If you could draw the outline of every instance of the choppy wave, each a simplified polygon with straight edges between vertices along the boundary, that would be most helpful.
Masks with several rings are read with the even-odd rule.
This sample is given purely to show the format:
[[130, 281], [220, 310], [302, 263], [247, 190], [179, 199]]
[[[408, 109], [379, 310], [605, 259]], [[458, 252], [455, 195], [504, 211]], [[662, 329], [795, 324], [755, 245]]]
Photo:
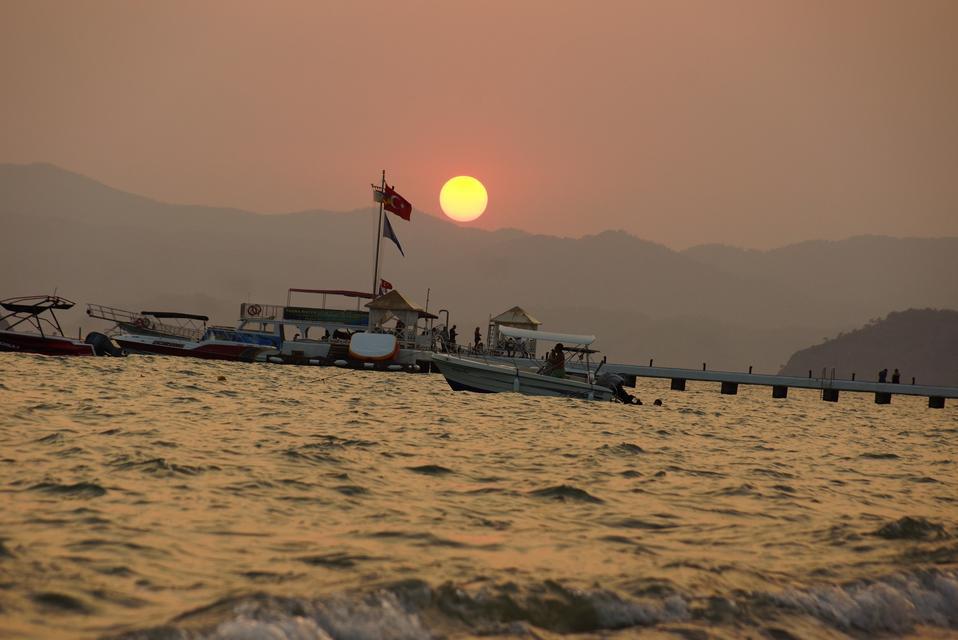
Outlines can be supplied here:
[[958, 630], [958, 572], [933, 570], [891, 575], [877, 580], [841, 585], [824, 585], [775, 593], [756, 593], [694, 598], [677, 592], [630, 598], [612, 591], [600, 589], [572, 589], [553, 581], [522, 587], [510, 583], [468, 588], [448, 583], [434, 588], [415, 579], [363, 594], [347, 594], [315, 599], [293, 598], [259, 594], [226, 599], [183, 615], [169, 625], [119, 635], [116, 640], [133, 640], [185, 638], [219, 640], [393, 639], [412, 640], [461, 635], [533, 636], [542, 631], [564, 634], [593, 633], [683, 623], [691, 627], [763, 632], [774, 637], [784, 615], [804, 614], [840, 632], [902, 634], [923, 626]]
[[840, 586], [824, 586], [801, 590], [795, 589], [769, 596], [771, 602], [807, 613], [840, 630], [904, 633], [913, 630], [918, 624], [958, 629], [958, 572], [931, 570], [893, 575], [876, 580], [862, 581]]

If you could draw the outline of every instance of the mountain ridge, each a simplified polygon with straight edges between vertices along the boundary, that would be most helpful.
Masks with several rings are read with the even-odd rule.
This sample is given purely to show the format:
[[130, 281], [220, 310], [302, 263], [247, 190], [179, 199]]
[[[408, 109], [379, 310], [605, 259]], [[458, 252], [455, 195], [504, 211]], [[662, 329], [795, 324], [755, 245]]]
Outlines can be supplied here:
[[958, 386], [958, 310], [925, 308], [891, 312], [883, 318], [874, 318], [863, 326], [798, 351], [792, 355], [779, 373], [783, 375], [801, 376], [810, 371], [834, 370], [837, 378], [849, 378], [854, 374], [858, 380], [877, 380], [877, 371], [889, 369], [888, 381], [892, 382], [891, 373], [896, 367], [900, 370], [902, 382], [910, 383], [913, 377], [918, 384]]
[[[776, 371], [792, 352], [820, 337], [858, 326], [866, 319], [905, 307], [958, 307], [958, 284], [947, 275], [958, 272], [958, 239], [842, 241], [769, 253], [746, 250], [744, 261], [678, 251], [619, 230], [607, 230], [575, 239], [509, 230], [489, 231], [466, 227], [417, 211], [411, 223], [396, 219], [393, 225], [407, 255], [403, 259], [389, 241], [384, 243], [382, 276], [417, 302], [424, 303], [428, 287], [432, 306], [450, 309], [461, 328], [484, 324], [489, 317], [518, 303], [557, 331], [590, 331], [589, 326], [602, 326], [601, 343], [611, 359], [645, 361], [650, 357], [674, 366], [756, 366], [757, 370]], [[141, 308], [166, 305], [206, 313], [221, 323], [234, 323], [239, 301], [283, 302], [287, 287], [367, 290], [371, 287], [376, 211], [372, 206], [342, 213], [314, 209], [284, 214], [261, 214], [236, 209], [166, 203], [122, 191], [48, 165], [0, 165], [0, 217], [7, 232], [0, 237], [0, 294], [6, 296], [53, 290], [80, 301]], [[888, 254], [903, 264], [877, 279], [873, 264]]]

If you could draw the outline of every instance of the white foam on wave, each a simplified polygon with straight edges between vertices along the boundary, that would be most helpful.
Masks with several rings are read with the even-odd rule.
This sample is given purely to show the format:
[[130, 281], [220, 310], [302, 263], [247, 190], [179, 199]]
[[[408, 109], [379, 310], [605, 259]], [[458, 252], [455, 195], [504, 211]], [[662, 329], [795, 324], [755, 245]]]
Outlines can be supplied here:
[[958, 628], [958, 571], [923, 571], [911, 573], [897, 574], [873, 581], [789, 591], [771, 596], [772, 602], [802, 611], [842, 630], [857, 629], [872, 632], [886, 631], [896, 633], [908, 632], [918, 625]]
[[[212, 640], [337, 640], [425, 640], [434, 636], [423, 625], [417, 613], [407, 610], [394, 593], [386, 591], [372, 594], [356, 601], [342, 598], [325, 601], [300, 602], [304, 615], [292, 615], [259, 607], [261, 603], [240, 603], [234, 611], [235, 617], [220, 623], [208, 638]], [[673, 595], [661, 600], [626, 600], [609, 591], [574, 592], [590, 604], [597, 617], [601, 629], [616, 629], [687, 620], [689, 616], [688, 604], [681, 596]]]
[[328, 633], [317, 625], [312, 619], [299, 616], [271, 621], [262, 621], [242, 615], [234, 619], [223, 622], [219, 625], [211, 636], [211, 640], [332, 640]]
[[[380, 591], [359, 597], [340, 596], [318, 600], [245, 600], [232, 609], [231, 616], [202, 637], [212, 640], [427, 640], [435, 636], [424, 624], [419, 614], [435, 595], [426, 587], [423, 593]], [[896, 574], [877, 579], [838, 585], [824, 585], [769, 594], [758, 594], [762, 601], [809, 615], [839, 630], [872, 633], [908, 633], [920, 625], [958, 629], [958, 570], [929, 570]], [[699, 616], [682, 595], [674, 594], [658, 599], [624, 599], [614, 592], [602, 590], [576, 591], [566, 592], [575, 602], [586, 603], [595, 616], [596, 628], [610, 630], [688, 621]], [[474, 621], [487, 626], [495, 621], [486, 617], [497, 597], [461, 592], [463, 602], [476, 605]], [[527, 623], [535, 625], [535, 615], [526, 619], [487, 628], [498, 633], [525, 635]], [[455, 619], [470, 624], [468, 605]]]
[[300, 603], [305, 615], [296, 615], [261, 609], [258, 603], [243, 603], [237, 606], [235, 612], [236, 616], [219, 624], [209, 636], [210, 640], [333, 640], [425, 640], [432, 637], [424, 628], [418, 616], [414, 613], [406, 611], [395, 595], [389, 592], [380, 592], [356, 601], [341, 599]]
[[671, 595], [662, 600], [642, 600], [638, 601], [624, 600], [613, 594], [607, 592], [589, 593], [589, 599], [597, 614], [602, 628], [609, 629], [616, 629], [637, 626], [645, 626], [665, 622], [673, 622], [687, 620], [689, 616], [688, 605], [682, 597], [677, 595]]

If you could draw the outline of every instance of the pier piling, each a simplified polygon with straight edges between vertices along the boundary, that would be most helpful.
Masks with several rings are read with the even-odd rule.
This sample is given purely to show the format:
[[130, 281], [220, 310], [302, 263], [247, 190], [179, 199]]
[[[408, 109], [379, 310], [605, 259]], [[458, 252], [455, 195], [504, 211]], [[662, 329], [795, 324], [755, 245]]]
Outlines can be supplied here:
[[733, 382], [721, 381], [721, 394], [726, 395], [736, 395], [738, 390], [738, 383]]
[[822, 400], [829, 402], [838, 402], [839, 398], [839, 389], [822, 389]]
[[783, 399], [787, 398], [788, 392], [788, 387], [783, 385], [773, 385], [772, 390], [772, 397], [776, 399]]
[[892, 394], [887, 392], [876, 392], [874, 402], [881, 405], [891, 404], [891, 398]]
[[928, 400], [928, 407], [936, 409], [943, 409], [945, 405], [945, 398], [941, 396], [930, 396]]
[[680, 391], [686, 391], [686, 379], [682, 378], [671, 378], [671, 390]]

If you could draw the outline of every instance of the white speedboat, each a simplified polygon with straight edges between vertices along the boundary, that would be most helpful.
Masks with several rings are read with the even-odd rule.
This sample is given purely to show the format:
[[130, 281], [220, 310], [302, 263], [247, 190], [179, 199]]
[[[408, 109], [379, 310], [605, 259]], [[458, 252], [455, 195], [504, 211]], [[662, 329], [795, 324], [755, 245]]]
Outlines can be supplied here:
[[523, 338], [528, 338], [577, 346], [566, 348], [566, 352], [586, 357], [587, 365], [583, 376], [568, 375], [561, 377], [540, 373], [540, 369], [525, 368], [518, 363], [512, 365], [503, 363], [501, 359], [495, 362], [485, 360], [480, 356], [467, 356], [433, 353], [432, 361], [446, 379], [451, 388], [457, 391], [467, 391], [483, 393], [516, 392], [529, 395], [560, 396], [594, 400], [612, 400], [616, 397], [613, 388], [594, 383], [594, 371], [588, 367], [588, 355], [595, 352], [587, 347], [595, 340], [595, 336], [587, 336], [531, 331], [509, 327], [501, 327], [502, 334]]

